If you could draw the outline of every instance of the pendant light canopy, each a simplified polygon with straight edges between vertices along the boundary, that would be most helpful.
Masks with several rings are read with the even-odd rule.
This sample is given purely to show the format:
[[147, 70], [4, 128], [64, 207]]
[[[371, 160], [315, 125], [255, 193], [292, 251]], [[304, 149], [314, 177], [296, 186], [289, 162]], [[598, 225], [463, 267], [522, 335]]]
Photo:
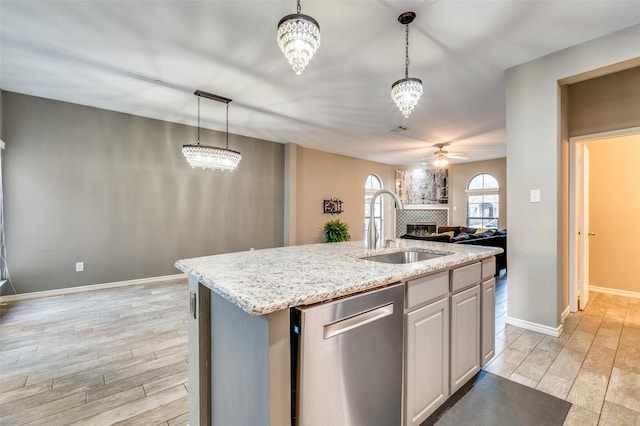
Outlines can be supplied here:
[[295, 73], [299, 75], [303, 72], [306, 66], [317, 50], [320, 45], [320, 30], [318, 22], [313, 18], [307, 15], [301, 14], [301, 9], [300, 0], [297, 0], [297, 13], [284, 16], [279, 22], [277, 32], [277, 41], [280, 48], [291, 65]]
[[[187, 144], [182, 146], [182, 151], [188, 163], [194, 168], [198, 168], [214, 170], [235, 170], [241, 159], [241, 154], [235, 150], [230, 150], [228, 141], [229, 137], [228, 127], [229, 123], [228, 115], [230, 99], [206, 92], [198, 90], [193, 93], [198, 97], [198, 123], [197, 144]], [[226, 148], [221, 148], [203, 145], [200, 144], [200, 102], [201, 96], [210, 99], [226, 104]]]
[[398, 21], [405, 26], [405, 78], [398, 80], [392, 84], [391, 93], [392, 98], [404, 116], [408, 118], [423, 93], [422, 81], [417, 78], [409, 78], [408, 74], [409, 60], [409, 24], [416, 18], [416, 13], [409, 11], [403, 13], [398, 17]]

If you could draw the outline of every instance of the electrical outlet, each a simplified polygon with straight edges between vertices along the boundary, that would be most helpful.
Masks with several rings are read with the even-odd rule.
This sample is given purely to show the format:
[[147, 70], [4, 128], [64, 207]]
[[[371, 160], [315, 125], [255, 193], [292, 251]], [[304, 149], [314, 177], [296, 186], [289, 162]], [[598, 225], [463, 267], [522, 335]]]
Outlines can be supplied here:
[[76, 272], [83, 272], [84, 270], [84, 262], [76, 262], [75, 269]]

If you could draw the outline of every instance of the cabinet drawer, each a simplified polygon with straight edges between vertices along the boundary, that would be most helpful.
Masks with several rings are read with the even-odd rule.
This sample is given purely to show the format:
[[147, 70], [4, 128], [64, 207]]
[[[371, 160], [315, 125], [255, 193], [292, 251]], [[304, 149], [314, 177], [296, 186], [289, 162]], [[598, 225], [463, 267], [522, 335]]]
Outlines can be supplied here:
[[407, 283], [406, 298], [406, 308], [410, 309], [411, 308], [419, 305], [447, 294], [449, 290], [449, 271], [444, 271], [439, 273], [408, 281]]
[[482, 268], [480, 262], [470, 265], [454, 269], [451, 272], [451, 291], [454, 292], [468, 287], [477, 283], [481, 280], [481, 272]]
[[483, 280], [494, 276], [496, 272], [496, 261], [495, 257], [490, 257], [492, 258], [482, 260], [482, 278]]

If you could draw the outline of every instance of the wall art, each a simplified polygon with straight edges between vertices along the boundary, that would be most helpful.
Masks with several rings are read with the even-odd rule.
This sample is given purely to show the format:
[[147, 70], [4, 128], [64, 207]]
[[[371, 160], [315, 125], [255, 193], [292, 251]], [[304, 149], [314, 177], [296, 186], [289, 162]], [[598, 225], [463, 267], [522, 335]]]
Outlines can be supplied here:
[[395, 189], [403, 204], [410, 205], [448, 204], [448, 169], [397, 169], [395, 172]]

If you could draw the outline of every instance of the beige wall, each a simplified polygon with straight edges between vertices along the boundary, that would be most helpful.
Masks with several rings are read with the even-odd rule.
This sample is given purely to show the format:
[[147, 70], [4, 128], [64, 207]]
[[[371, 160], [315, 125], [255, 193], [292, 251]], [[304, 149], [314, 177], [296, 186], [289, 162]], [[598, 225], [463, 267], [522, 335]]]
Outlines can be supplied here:
[[[297, 147], [296, 176], [296, 244], [304, 244], [324, 242], [322, 227], [327, 221], [339, 218], [350, 226], [350, 232], [353, 240], [364, 240], [364, 186], [367, 176], [371, 174], [376, 174], [382, 179], [384, 188], [393, 190], [393, 176], [394, 168], [391, 166], [330, 153]], [[337, 215], [323, 214], [323, 199], [337, 198], [342, 200], [344, 213]], [[386, 225], [385, 235], [392, 236], [395, 232], [393, 226]], [[385, 202], [389, 209], [393, 202]], [[392, 210], [385, 216], [393, 217]]]
[[483, 173], [487, 173], [493, 175], [498, 181], [500, 188], [499, 228], [507, 228], [507, 190], [506, 167], [506, 158], [482, 161], [452, 165], [449, 170], [450, 188], [449, 192], [450, 196], [449, 204], [450, 206], [450, 225], [466, 225], [466, 189], [469, 182], [474, 176]]
[[640, 293], [640, 274], [637, 273], [640, 256], [640, 198], [638, 188], [640, 181], [640, 169], [636, 161], [640, 156], [640, 134], [621, 137], [586, 143], [590, 153], [590, 231], [597, 235], [590, 237], [590, 285]]

